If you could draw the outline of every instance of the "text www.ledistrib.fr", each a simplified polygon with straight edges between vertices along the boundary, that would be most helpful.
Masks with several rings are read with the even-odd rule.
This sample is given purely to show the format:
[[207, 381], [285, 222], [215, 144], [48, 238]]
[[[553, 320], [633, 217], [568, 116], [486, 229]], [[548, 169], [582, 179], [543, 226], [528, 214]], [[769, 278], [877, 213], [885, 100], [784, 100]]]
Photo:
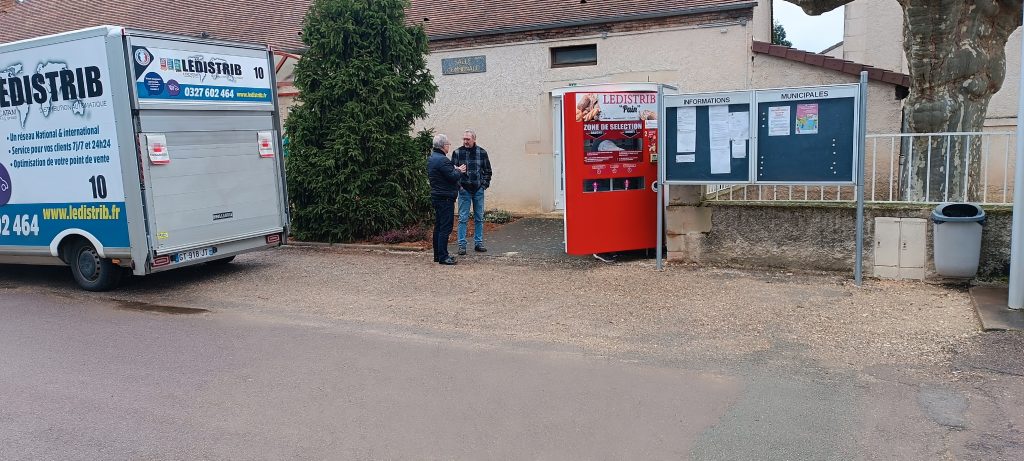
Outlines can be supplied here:
[[121, 208], [116, 205], [82, 205], [78, 206], [70, 206], [59, 208], [43, 208], [43, 220], [116, 220], [120, 218]]

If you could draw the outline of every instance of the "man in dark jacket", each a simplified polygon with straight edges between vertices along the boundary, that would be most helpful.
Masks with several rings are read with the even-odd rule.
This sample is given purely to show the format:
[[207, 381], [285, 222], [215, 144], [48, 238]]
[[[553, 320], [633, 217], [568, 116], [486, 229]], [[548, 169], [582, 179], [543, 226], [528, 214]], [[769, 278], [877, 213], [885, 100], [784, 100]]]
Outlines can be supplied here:
[[448, 253], [448, 239], [453, 228], [454, 214], [454, 202], [459, 190], [459, 182], [464, 176], [467, 170], [466, 166], [455, 167], [447, 156], [451, 145], [446, 134], [437, 134], [433, 140], [433, 148], [429, 158], [427, 167], [431, 193], [431, 199], [435, 213], [435, 223], [433, 235], [434, 261], [444, 265], [453, 265], [457, 263]]
[[490, 186], [492, 171], [488, 156], [487, 151], [476, 144], [476, 133], [471, 130], [466, 130], [463, 136], [463, 145], [452, 154], [453, 164], [467, 167], [467, 171], [460, 181], [460, 189], [458, 198], [459, 210], [458, 241], [460, 255], [465, 255], [467, 246], [467, 226], [471, 204], [473, 209], [474, 227], [474, 249], [478, 252], [486, 252], [483, 239], [485, 204], [484, 191]]

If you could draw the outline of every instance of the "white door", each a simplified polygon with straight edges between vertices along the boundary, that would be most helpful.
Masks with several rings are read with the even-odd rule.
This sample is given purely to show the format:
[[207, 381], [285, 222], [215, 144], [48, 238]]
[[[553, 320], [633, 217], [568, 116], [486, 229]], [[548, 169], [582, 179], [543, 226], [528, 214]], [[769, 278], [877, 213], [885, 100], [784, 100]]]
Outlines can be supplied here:
[[563, 111], [562, 109], [563, 99], [561, 95], [553, 96], [552, 111], [553, 147], [554, 194], [555, 200], [554, 207], [556, 211], [564, 211], [565, 207], [565, 181], [563, 147]]

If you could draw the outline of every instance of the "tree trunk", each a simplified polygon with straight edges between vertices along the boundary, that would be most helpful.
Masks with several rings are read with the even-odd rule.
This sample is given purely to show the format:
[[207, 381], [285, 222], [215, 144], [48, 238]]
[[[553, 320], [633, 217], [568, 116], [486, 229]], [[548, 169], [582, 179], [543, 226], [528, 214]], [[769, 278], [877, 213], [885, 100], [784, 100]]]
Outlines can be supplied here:
[[[1022, 0], [898, 0], [904, 12], [904, 47], [910, 67], [911, 83], [910, 93], [905, 103], [905, 131], [917, 133], [981, 132], [991, 97], [1001, 88], [1005, 75], [1005, 45], [1010, 34], [1021, 25]], [[901, 172], [901, 196], [904, 200], [921, 201], [955, 200], [978, 200], [981, 196], [981, 138], [977, 136], [944, 137], [937, 136], [906, 142], [903, 148], [904, 162]], [[814, 16], [851, 2], [850, 0], [788, 0]]]
[[[1005, 47], [1008, 37], [1021, 23], [1021, 0], [900, 0], [904, 10], [904, 48], [908, 59], [912, 84], [910, 94], [905, 103], [906, 125], [914, 133], [981, 132], [991, 97], [1001, 88], [1005, 75], [1006, 58]], [[916, 138], [910, 151], [905, 152], [905, 161], [909, 163], [903, 170], [903, 199], [913, 201], [970, 201], [981, 199], [981, 138], [977, 136], [962, 136], [944, 137]]]

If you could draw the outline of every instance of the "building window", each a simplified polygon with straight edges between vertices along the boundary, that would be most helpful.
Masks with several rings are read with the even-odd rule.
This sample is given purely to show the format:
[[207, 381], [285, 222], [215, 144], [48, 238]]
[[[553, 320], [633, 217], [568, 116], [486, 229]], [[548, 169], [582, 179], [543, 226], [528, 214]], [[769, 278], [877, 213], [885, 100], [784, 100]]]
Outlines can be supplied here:
[[597, 65], [597, 48], [596, 44], [575, 46], [559, 47], [551, 48], [551, 67], [555, 68], [562, 67], [584, 66]]

